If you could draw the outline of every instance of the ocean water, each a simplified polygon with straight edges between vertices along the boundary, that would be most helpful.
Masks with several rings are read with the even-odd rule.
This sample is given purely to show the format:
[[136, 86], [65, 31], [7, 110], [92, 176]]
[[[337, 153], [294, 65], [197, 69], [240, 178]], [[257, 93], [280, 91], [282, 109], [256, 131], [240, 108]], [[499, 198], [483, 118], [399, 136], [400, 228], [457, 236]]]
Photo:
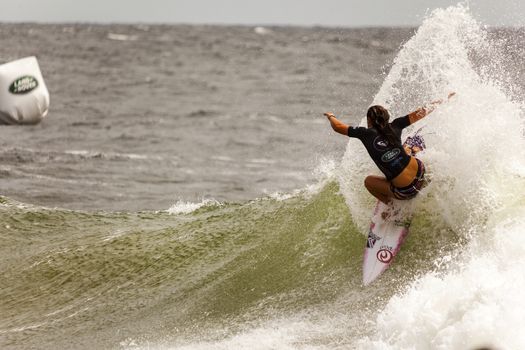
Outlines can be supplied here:
[[[525, 188], [523, 70], [524, 31], [518, 29], [492, 30], [477, 21], [464, 5], [432, 11], [418, 29], [362, 29], [206, 27], [180, 27], [57, 25], [1, 25], [2, 57], [7, 58], [37, 51], [52, 94], [53, 109], [44, 124], [28, 128], [2, 127], [1, 171], [3, 188], [0, 204], [0, 301], [0, 348], [15, 349], [472, 349], [487, 345], [498, 349], [519, 349], [525, 345], [522, 291], [525, 287], [522, 261], [525, 254]], [[409, 235], [394, 263], [379, 280], [365, 288], [361, 282], [361, 266], [367, 228], [374, 202], [362, 185], [365, 175], [377, 172], [359, 141], [336, 137], [318, 114], [331, 109], [357, 124], [369, 104], [381, 103], [400, 116], [433, 99], [446, 97], [451, 90], [458, 94], [408, 131], [422, 130], [428, 147], [421, 155], [432, 181], [410, 205], [415, 213]]]
[[315, 171], [325, 159], [340, 159], [344, 151], [345, 139], [335, 138], [321, 113], [331, 110], [351, 121], [360, 119], [381, 83], [383, 75], [403, 41], [409, 38], [414, 29], [381, 29], [269, 28], [260, 34], [252, 27], [108, 25], [66, 24], [59, 25], [1, 24], [0, 29], [0, 61], [4, 62], [29, 55], [37, 56], [51, 95], [50, 115], [41, 125], [25, 128], [0, 127], [0, 175], [2, 179], [2, 194], [26, 203], [80, 210], [164, 210], [179, 201], [199, 202], [204, 199], [224, 201], [246, 201], [280, 191], [289, 192], [313, 183], [316, 178]]

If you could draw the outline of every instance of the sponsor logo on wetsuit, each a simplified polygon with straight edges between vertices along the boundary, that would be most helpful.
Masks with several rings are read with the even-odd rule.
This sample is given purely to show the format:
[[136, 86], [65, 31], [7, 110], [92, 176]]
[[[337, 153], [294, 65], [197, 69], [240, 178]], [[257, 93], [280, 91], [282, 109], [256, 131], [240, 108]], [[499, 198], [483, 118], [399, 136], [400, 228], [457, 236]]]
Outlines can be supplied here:
[[401, 152], [402, 151], [398, 148], [395, 148], [385, 153], [381, 158], [382, 161], [385, 162], [389, 162], [396, 158]]
[[380, 136], [379, 136], [375, 138], [373, 142], [374, 147], [376, 150], [383, 151], [387, 149], [389, 145], [388, 141], [384, 139]]
[[15, 80], [9, 87], [9, 92], [13, 94], [25, 94], [37, 88], [39, 84], [36, 78], [32, 76], [22, 76]]

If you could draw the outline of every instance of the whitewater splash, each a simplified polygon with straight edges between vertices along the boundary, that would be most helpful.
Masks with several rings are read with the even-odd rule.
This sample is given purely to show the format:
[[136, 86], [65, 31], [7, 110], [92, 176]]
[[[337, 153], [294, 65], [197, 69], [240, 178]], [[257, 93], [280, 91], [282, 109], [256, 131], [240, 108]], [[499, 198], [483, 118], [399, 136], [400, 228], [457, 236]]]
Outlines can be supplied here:
[[[489, 212], [519, 196], [514, 189], [522, 185], [523, 161], [520, 150], [524, 143], [522, 135], [522, 105], [509, 99], [505, 93], [506, 88], [500, 85], [499, 75], [492, 69], [492, 75], [487, 75], [485, 64], [495, 65], [494, 60], [505, 66], [497, 52], [486, 58], [492, 50], [487, 34], [462, 5], [442, 10], [436, 10], [422, 25], [414, 36], [403, 46], [373, 103], [385, 105], [394, 117], [405, 115], [433, 100], [446, 97], [449, 91], [455, 91], [457, 95], [442, 105], [426, 118], [408, 129], [408, 134], [421, 127], [429, 148], [420, 157], [427, 165], [432, 183], [423, 192], [418, 201], [427, 201], [425, 207], [445, 220], [450, 227], [465, 229], [483, 220]], [[353, 215], [364, 228], [367, 224], [368, 196], [360, 184], [366, 175], [377, 171], [359, 143], [350, 141], [343, 162], [344, 172], [339, 176], [343, 191]], [[476, 62], [471, 59], [482, 55], [484, 60]]]
[[483, 346], [493, 346], [497, 349], [522, 349], [525, 343], [525, 335], [516, 329], [522, 329], [525, 304], [522, 297], [525, 280], [523, 272], [525, 239], [523, 233], [525, 229], [525, 209], [512, 213], [512, 217], [501, 220], [487, 228], [486, 233], [492, 233], [491, 242], [473, 243], [468, 247], [463, 258], [443, 275], [431, 273], [424, 276], [413, 284], [406, 293], [398, 295], [391, 299], [385, 309], [377, 318], [375, 326], [376, 334], [360, 341], [362, 349], [472, 349]]
[[[508, 75], [503, 55], [496, 50], [487, 32], [474, 20], [464, 5], [434, 11], [401, 50], [374, 101], [387, 107], [393, 116], [402, 116], [435, 99], [445, 97], [452, 90], [458, 94], [413, 127], [409, 133], [423, 126], [428, 149], [420, 157], [428, 166], [431, 183], [413, 203], [417, 212], [424, 213], [439, 236], [441, 228], [448, 227], [469, 242], [452, 255], [444, 257], [439, 263], [448, 262], [445, 269], [427, 274], [416, 280], [405, 291], [392, 298], [373, 324], [373, 333], [358, 342], [360, 347], [374, 349], [466, 349], [489, 344], [506, 349], [515, 349], [525, 347], [525, 336], [517, 334], [512, 328], [523, 328], [523, 319], [518, 310], [523, 310], [525, 303], [520, 295], [525, 286], [522, 268], [525, 254], [524, 221], [525, 171], [523, 125], [524, 101], [511, 98], [512, 86], [502, 85]], [[350, 140], [341, 169], [348, 169], [339, 175], [342, 190], [355, 222], [363, 229], [367, 226], [370, 202], [361, 184], [366, 175], [377, 172], [359, 142]], [[441, 249], [435, 246], [427, 249]]]

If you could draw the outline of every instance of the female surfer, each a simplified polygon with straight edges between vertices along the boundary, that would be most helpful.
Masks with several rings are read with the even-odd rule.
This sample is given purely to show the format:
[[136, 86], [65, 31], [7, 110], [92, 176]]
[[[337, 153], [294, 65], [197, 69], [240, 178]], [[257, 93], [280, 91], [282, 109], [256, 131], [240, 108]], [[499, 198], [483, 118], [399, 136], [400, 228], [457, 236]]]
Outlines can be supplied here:
[[[347, 136], [360, 139], [373, 160], [385, 177], [370, 175], [364, 181], [365, 186], [370, 193], [383, 203], [388, 204], [393, 197], [399, 200], [406, 200], [414, 198], [423, 187], [425, 170], [424, 165], [420, 160], [407, 153], [401, 143], [401, 134], [403, 129], [428, 115], [443, 101], [438, 100], [407, 115], [396, 119], [389, 123], [390, 115], [384, 107], [377, 105], [370, 107], [367, 112], [367, 121], [368, 127], [352, 127], [338, 120], [333, 113], [324, 113], [331, 125], [334, 131]], [[449, 99], [456, 93], [449, 93], [448, 98]]]

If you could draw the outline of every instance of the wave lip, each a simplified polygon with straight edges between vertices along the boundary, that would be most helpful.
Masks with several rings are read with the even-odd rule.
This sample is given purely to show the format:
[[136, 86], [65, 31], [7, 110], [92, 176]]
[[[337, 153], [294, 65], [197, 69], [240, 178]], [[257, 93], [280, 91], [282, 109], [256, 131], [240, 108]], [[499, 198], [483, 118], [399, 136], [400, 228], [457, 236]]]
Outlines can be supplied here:
[[180, 200], [169, 208], [167, 211], [170, 214], [187, 214], [206, 206], [219, 206], [222, 204], [216, 200], [210, 199], [205, 199], [198, 203], [188, 202]]
[[[358, 347], [366, 349], [470, 349], [491, 344], [501, 348], [516, 349], [525, 347], [525, 337], [511, 330], [524, 326], [520, 312], [525, 306], [521, 295], [525, 285], [521, 267], [525, 253], [525, 240], [520, 232], [525, 230], [525, 210], [522, 199], [525, 195], [525, 175], [522, 171], [525, 159], [515, 151], [525, 148], [522, 113], [525, 103], [512, 96], [512, 82], [503, 83], [509, 67], [504, 56], [497, 50], [498, 44], [472, 16], [466, 6], [458, 5], [432, 12], [415, 34], [402, 48], [374, 101], [389, 107], [395, 115], [402, 115], [435, 98], [445, 96], [449, 90], [458, 94], [448, 103], [442, 105], [414, 127], [424, 126], [427, 149], [420, 156], [428, 166], [431, 183], [413, 203], [416, 212], [423, 213], [431, 235], [438, 236], [442, 230], [450, 230], [458, 235], [457, 246], [451, 253], [442, 252], [435, 262], [435, 270], [421, 274], [387, 302], [384, 309], [379, 309], [373, 325], [374, 333], [360, 339]], [[367, 210], [362, 204], [351, 200], [363, 194], [355, 188], [357, 181], [371, 171], [370, 166], [359, 164], [366, 160], [364, 155], [356, 156], [358, 146], [349, 142], [343, 163], [358, 170], [343, 177], [342, 189], [355, 220]], [[428, 237], [412, 231], [431, 249], [441, 250], [442, 246], [429, 244]]]

